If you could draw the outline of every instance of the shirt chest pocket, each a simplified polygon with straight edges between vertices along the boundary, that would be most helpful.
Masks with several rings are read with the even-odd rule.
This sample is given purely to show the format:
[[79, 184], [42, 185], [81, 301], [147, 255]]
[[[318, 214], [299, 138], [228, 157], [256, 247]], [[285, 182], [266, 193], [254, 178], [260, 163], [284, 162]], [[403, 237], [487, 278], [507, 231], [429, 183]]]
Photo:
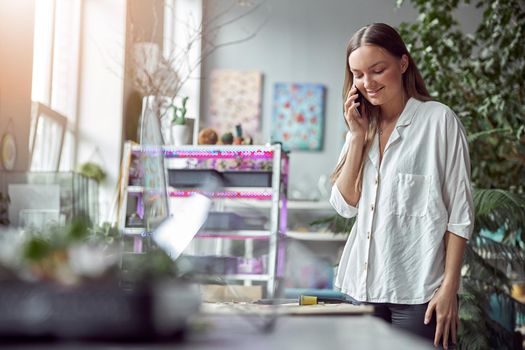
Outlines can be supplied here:
[[398, 173], [393, 182], [392, 193], [391, 197], [393, 212], [399, 216], [413, 216], [418, 217], [426, 215], [428, 206], [430, 187], [430, 182], [431, 176], [402, 173]]

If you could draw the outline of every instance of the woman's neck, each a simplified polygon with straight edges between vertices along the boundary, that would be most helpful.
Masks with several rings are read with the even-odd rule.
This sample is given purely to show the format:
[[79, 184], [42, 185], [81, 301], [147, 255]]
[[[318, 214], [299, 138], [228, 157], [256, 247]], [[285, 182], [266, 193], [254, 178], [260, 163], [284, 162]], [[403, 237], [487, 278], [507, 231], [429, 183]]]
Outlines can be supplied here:
[[383, 122], [389, 124], [395, 122], [402, 112], [403, 111], [407, 101], [408, 101], [408, 97], [404, 91], [398, 98], [393, 99], [381, 106], [381, 118]]

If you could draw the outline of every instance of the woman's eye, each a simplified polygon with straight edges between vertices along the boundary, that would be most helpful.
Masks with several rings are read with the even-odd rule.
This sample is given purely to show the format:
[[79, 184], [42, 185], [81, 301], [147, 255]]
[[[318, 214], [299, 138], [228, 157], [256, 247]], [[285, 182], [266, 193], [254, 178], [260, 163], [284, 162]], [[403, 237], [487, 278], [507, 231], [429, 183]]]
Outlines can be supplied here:
[[360, 75], [354, 74], [354, 78], [357, 79], [361, 79], [362, 77], [362, 75]]
[[374, 73], [379, 74], [383, 73], [385, 69], [382, 69], [374, 71]]

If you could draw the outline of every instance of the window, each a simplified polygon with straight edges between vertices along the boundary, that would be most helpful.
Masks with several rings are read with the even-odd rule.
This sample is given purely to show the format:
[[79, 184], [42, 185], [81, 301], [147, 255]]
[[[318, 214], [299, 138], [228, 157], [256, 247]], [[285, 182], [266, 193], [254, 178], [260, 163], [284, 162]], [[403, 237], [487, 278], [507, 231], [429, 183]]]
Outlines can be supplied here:
[[165, 0], [164, 16], [163, 55], [172, 65], [181, 79], [185, 80], [178, 94], [180, 96], [188, 96], [188, 115], [199, 118], [200, 82], [201, 43], [203, 32], [202, 22], [203, 10], [203, 5], [201, 0]]
[[[49, 171], [64, 170], [71, 170], [74, 166], [74, 160], [77, 135], [76, 126], [78, 83], [80, 27], [82, 5], [81, 0], [37, 0], [35, 4], [35, 21], [33, 67], [32, 99], [37, 105], [42, 104], [45, 108], [34, 108], [34, 111], [46, 110], [48, 115], [53, 114], [55, 120], [66, 120], [64, 139], [57, 151], [61, 164], [55, 164], [56, 157], [44, 157], [48, 151], [45, 140], [53, 140], [56, 136], [56, 127], [42, 127], [43, 124], [35, 123], [38, 116], [35, 111], [33, 115], [31, 148], [34, 145], [30, 170], [45, 170]], [[40, 142], [33, 142], [36, 138]]]

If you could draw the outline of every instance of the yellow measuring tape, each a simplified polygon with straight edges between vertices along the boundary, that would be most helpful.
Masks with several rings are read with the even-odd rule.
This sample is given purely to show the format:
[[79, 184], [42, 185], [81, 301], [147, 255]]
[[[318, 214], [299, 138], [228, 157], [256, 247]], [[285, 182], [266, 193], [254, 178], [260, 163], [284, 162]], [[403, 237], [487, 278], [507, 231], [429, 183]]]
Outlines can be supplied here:
[[299, 299], [299, 305], [314, 305], [318, 304], [318, 298], [315, 296], [301, 295]]

